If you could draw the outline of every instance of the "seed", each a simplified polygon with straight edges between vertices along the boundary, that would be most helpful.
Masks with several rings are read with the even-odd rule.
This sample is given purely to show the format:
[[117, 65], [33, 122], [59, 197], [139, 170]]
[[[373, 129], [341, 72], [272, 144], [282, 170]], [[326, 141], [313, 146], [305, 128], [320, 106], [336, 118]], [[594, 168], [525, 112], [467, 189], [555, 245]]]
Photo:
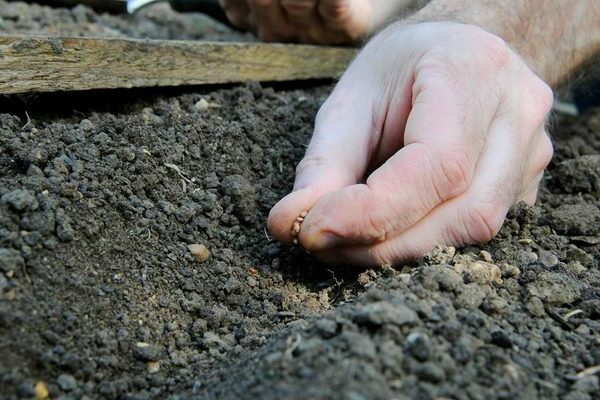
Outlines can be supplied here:
[[293, 242], [296, 246], [298, 244], [298, 240], [297, 237], [300, 231], [301, 227], [301, 225], [303, 222], [309, 211], [303, 210], [293, 223], [291, 231], [291, 235], [293, 236]]

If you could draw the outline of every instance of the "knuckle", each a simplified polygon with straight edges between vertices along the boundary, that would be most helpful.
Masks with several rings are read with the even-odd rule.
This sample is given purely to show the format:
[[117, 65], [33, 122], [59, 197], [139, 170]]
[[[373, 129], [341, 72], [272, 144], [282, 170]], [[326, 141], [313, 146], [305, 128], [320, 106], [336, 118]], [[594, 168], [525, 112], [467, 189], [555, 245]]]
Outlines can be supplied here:
[[441, 38], [439, 43], [432, 46], [425, 56], [421, 57], [420, 67], [427, 70], [448, 73], [455, 75], [464, 75], [468, 73], [473, 73], [480, 79], [488, 79], [495, 76], [510, 65], [514, 57], [512, 51], [503, 39], [495, 35], [474, 27], [468, 27], [452, 38]]
[[305, 157], [296, 165], [296, 177], [304, 174], [310, 170], [316, 169], [323, 165], [327, 163], [328, 157], [322, 153], [312, 152], [314, 153], [306, 154]]
[[472, 173], [469, 168], [470, 164], [470, 159], [467, 153], [463, 150], [455, 150], [457, 151], [447, 152], [441, 157], [437, 157], [435, 162], [438, 166], [434, 172], [434, 187], [440, 202], [445, 201], [462, 193], [467, 189], [470, 183]]
[[536, 77], [534, 80], [534, 84], [531, 90], [533, 98], [535, 99], [539, 109], [538, 111], [542, 114], [544, 119], [552, 108], [554, 100], [554, 95], [553, 91], [550, 86], [540, 79]]
[[321, 0], [318, 6], [319, 14], [327, 20], [338, 20], [346, 18], [349, 13], [349, 7], [352, 3], [348, 1], [330, 0]]
[[536, 76], [534, 76], [529, 85], [526, 86], [528, 90], [523, 100], [521, 107], [521, 111], [524, 115], [526, 126], [530, 126], [532, 129], [536, 129], [545, 123], [552, 108], [554, 100], [554, 95], [552, 89], [544, 82]]
[[381, 218], [378, 212], [371, 210], [365, 210], [367, 212], [364, 225], [363, 223], [360, 229], [359, 236], [363, 242], [364, 241], [368, 243], [377, 242], [385, 242], [387, 238], [388, 227], [386, 226], [385, 219]]
[[492, 239], [498, 232], [502, 225], [504, 217], [504, 207], [496, 201], [478, 201], [474, 206], [469, 208], [466, 212], [463, 223], [463, 235], [460, 235], [464, 244], [471, 244], [484, 243]]
[[486, 65], [498, 70], [505, 68], [510, 63], [511, 55], [511, 50], [503, 39], [496, 35], [485, 32], [481, 36], [479, 43], [479, 47], [477, 50], [480, 56], [480, 59], [484, 61]]
[[281, 6], [285, 9], [287, 13], [294, 16], [307, 14], [313, 10], [316, 5], [316, 0], [281, 0]]

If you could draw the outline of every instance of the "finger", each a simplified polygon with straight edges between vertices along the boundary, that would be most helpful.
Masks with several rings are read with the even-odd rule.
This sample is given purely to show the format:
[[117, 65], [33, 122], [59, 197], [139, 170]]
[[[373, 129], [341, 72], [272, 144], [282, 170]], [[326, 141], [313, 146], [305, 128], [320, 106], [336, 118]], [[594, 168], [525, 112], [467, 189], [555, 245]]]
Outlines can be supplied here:
[[471, 97], [457, 97], [457, 90], [448, 78], [425, 73], [416, 79], [413, 88], [414, 96], [404, 135], [405, 147], [393, 155], [367, 179], [366, 184], [351, 186], [330, 194], [320, 200], [311, 210], [303, 224], [300, 241], [305, 248], [314, 252], [344, 244], [381, 242], [407, 229], [422, 218], [438, 205], [464, 192], [469, 185], [484, 142], [480, 132], [486, 132], [498, 105], [484, 104]]
[[317, 7], [319, 14], [327, 27], [345, 33], [352, 40], [357, 39], [364, 34], [370, 31], [373, 27], [373, 9], [369, 1], [335, 0], [320, 0]]
[[531, 206], [535, 204], [540, 183], [543, 178], [545, 169], [552, 159], [553, 153], [553, 147], [548, 135], [543, 127], [538, 131], [540, 132], [535, 138], [535, 140], [532, 144], [532, 149], [531, 154], [528, 160], [528, 165], [527, 172], [524, 178], [525, 184], [518, 196], [518, 200], [521, 200]]
[[354, 79], [351, 72], [344, 76], [329, 98], [321, 108], [316, 119], [315, 130], [305, 156], [297, 168], [294, 191], [283, 199], [271, 210], [268, 221], [269, 230], [277, 239], [288, 243], [292, 241], [291, 227], [301, 210], [310, 210], [320, 197], [326, 194], [356, 183], [363, 179], [366, 167], [370, 161], [370, 156], [377, 144], [380, 127], [374, 123], [380, 119], [375, 110], [381, 110], [380, 104], [384, 99], [380, 98], [382, 91], [373, 90], [373, 83], [362, 79]]
[[276, 41], [288, 41], [293, 40], [293, 35], [285, 14], [282, 8], [279, 0], [249, 0], [249, 5], [252, 17], [255, 21], [254, 28], [258, 37], [262, 40], [267, 42]]
[[325, 34], [323, 27], [323, 22], [317, 12], [317, 0], [281, 0], [281, 5], [287, 17], [288, 22], [293, 28], [296, 33], [296, 35], [301, 42], [319, 42], [320, 40]]
[[281, 5], [287, 15], [289, 20], [292, 25], [299, 26], [305, 26], [308, 24], [319, 20], [316, 10], [317, 0], [280, 0]]
[[515, 132], [506, 121], [495, 120], [490, 127], [490, 134], [484, 155], [477, 164], [476, 171], [471, 185], [463, 194], [444, 203], [433, 210], [419, 222], [400, 234], [382, 243], [341, 247], [316, 253], [317, 256], [327, 262], [339, 261], [349, 264], [356, 264], [365, 266], [400, 263], [417, 258], [440, 244], [461, 246], [489, 241], [498, 231], [510, 207], [514, 202], [521, 177], [523, 173], [521, 165], [521, 153], [515, 150], [512, 138]]
[[542, 172], [537, 175], [524, 189], [518, 196], [517, 200], [524, 201], [527, 205], [532, 206], [534, 205], [537, 198], [538, 191], [540, 183], [543, 177], [544, 173]]
[[249, 16], [250, 11], [248, 6], [246, 0], [218, 0], [224, 10], [227, 17], [233, 26], [239, 29], [246, 30], [250, 29]]

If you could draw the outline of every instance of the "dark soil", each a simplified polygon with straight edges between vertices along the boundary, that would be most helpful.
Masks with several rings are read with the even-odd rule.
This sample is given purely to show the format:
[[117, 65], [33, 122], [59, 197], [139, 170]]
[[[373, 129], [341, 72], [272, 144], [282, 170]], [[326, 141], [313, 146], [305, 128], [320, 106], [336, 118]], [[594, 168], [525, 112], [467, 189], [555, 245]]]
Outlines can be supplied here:
[[[294, 170], [310, 137], [313, 118], [330, 87], [292, 88], [247, 85], [192, 92], [97, 92], [75, 96], [50, 94], [33, 98], [4, 98], [12, 106], [0, 112], [0, 388], [1, 398], [32, 398], [43, 383], [52, 398], [186, 398], [469, 399], [592, 399], [600, 397], [599, 371], [589, 367], [600, 366], [600, 110], [592, 110], [580, 118], [561, 120], [555, 130], [556, 156], [548, 172], [537, 207], [515, 206], [498, 237], [484, 246], [463, 249], [439, 248], [413, 265], [364, 271], [318, 264], [304, 252], [272, 242], [264, 229], [267, 211], [292, 186]], [[135, 30], [154, 21], [161, 37], [199, 38], [180, 28], [188, 23], [159, 22], [140, 15], [132, 24], [121, 17], [98, 16], [84, 7], [69, 11], [0, 2], [1, 31], [54, 32], [46, 21], [63, 21], [60, 32], [105, 35], [103, 28], [120, 26], [118, 35], [143, 36], [154, 28]], [[189, 244], [205, 244], [211, 256], [201, 264], [190, 254]], [[203, 17], [176, 15], [173, 22]], [[89, 16], [82, 24], [75, 17], [79, 12]], [[5, 17], [16, 6], [21, 16]]]

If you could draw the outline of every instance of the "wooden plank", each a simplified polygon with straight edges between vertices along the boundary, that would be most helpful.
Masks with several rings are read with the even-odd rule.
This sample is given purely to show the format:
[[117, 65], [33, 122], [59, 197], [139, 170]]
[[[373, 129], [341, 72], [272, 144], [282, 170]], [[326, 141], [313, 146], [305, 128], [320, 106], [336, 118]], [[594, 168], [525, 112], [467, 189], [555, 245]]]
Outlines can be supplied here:
[[338, 77], [356, 54], [354, 49], [316, 46], [255, 43], [228, 43], [185, 41], [139, 40], [119, 39], [0, 35], [0, 93], [6, 94], [19, 93], [82, 90], [106, 88], [120, 88], [191, 85], [241, 82], [246, 80], [267, 81], [282, 81]]

